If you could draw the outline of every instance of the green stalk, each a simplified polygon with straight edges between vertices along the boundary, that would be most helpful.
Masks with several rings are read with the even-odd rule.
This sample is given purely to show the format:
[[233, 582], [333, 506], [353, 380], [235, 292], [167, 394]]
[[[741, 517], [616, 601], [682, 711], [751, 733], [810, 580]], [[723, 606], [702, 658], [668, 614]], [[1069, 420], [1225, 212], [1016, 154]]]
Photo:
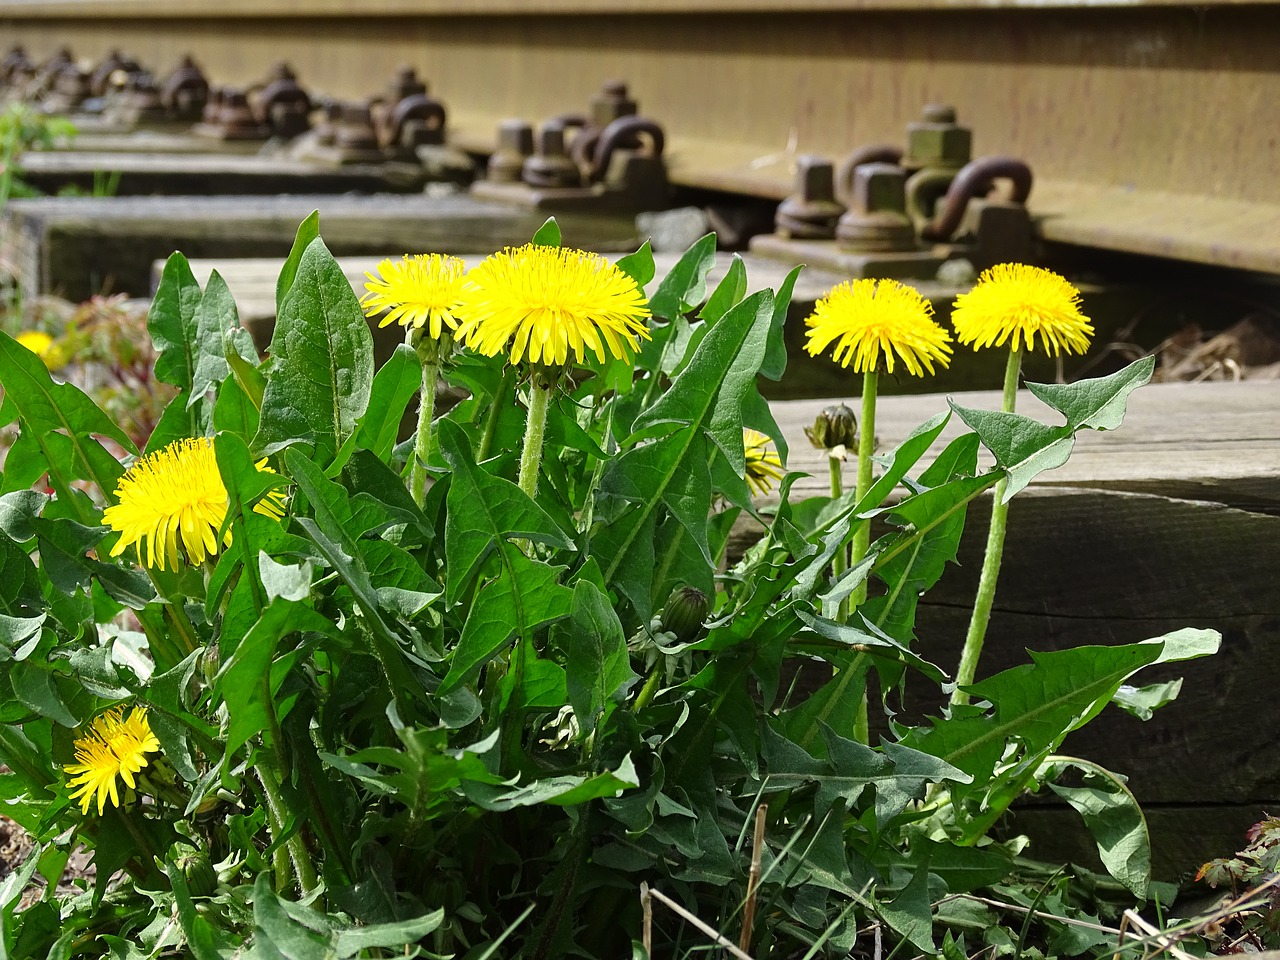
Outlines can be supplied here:
[[491, 451], [498, 423], [502, 410], [506, 405], [513, 378], [513, 369], [506, 369], [487, 413], [484, 428], [476, 455], [476, 463], [487, 460]]
[[[829, 448], [826, 452], [828, 458], [830, 489], [830, 496], [833, 501], [837, 500], [843, 495], [843, 462], [841, 458], [832, 455], [832, 451]], [[833, 580], [837, 580], [848, 568], [848, 555], [845, 549], [840, 549], [836, 554], [833, 560], [832, 567]], [[844, 619], [848, 612], [842, 602], [840, 619]]]
[[[301, 892], [304, 896], [314, 890], [318, 882], [315, 867], [300, 835], [295, 834], [282, 845], [276, 848], [273, 863], [276, 875], [276, 888], [279, 893], [289, 886], [295, 877]], [[265, 764], [260, 763], [254, 767], [263, 788], [267, 803], [267, 811], [273, 838], [278, 840], [288, 820], [288, 808], [281, 791], [281, 785], [275, 771]]]
[[[875, 369], [864, 371], [855, 495], [860, 503], [872, 486], [872, 455], [874, 451], [876, 405], [878, 385], [878, 375]], [[869, 742], [869, 719], [867, 690], [865, 682], [854, 722], [854, 738], [857, 742], [865, 744]], [[851, 545], [850, 566], [855, 566], [865, 557], [870, 544], [870, 522], [864, 522], [859, 525]], [[865, 600], [867, 590], [865, 581], [858, 586], [841, 606], [841, 612], [844, 617]]]
[[530, 383], [530, 400], [525, 435], [519, 469], [518, 486], [531, 498], [536, 497], [538, 474], [542, 455], [546, 421], [550, 398], [554, 390], [554, 385], [546, 385], [541, 382], [541, 378], [535, 373]]
[[[1003, 500], [1008, 481], [1003, 478], [995, 485], [990, 527], [978, 590], [965, 642], [956, 675], [956, 687], [951, 696], [951, 704], [956, 705], [968, 704], [969, 696], [960, 688], [973, 682], [992, 610], [1005, 539], [1008, 507]], [[1008, 413], [1014, 413], [1021, 357], [1021, 352], [1015, 349], [1010, 351], [1004, 378], [1002, 410]]]
[[422, 367], [422, 379], [419, 412], [414, 451], [410, 476], [410, 491], [417, 505], [422, 507], [425, 497], [427, 475], [426, 464], [429, 454], [434, 409], [442, 354], [447, 353], [452, 343], [451, 335], [444, 329], [438, 341], [426, 334], [425, 328], [410, 327], [407, 339], [416, 352]]

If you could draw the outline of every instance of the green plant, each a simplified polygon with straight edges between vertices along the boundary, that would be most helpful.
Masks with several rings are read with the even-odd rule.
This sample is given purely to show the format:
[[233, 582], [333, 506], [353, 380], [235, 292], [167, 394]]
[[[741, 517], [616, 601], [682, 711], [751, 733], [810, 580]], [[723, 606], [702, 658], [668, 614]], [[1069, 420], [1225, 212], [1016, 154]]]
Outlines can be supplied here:
[[[1066, 421], [1061, 427], [952, 405], [972, 430], [924, 460], [952, 413], [943, 410], [883, 457], [871, 488], [793, 504], [787, 476], [774, 515], [762, 516], [747, 487], [744, 429], [758, 430], [787, 450], [756, 380], [783, 375], [782, 328], [793, 282], [748, 296], [741, 260], [708, 292], [715, 237], [701, 239], [658, 284], [647, 246], [617, 265], [648, 292], [649, 323], [623, 347], [550, 373], [547, 353], [531, 384], [504, 350], [429, 358], [471, 396], [435, 422], [423, 467], [431, 481], [420, 505], [406, 488], [417, 443], [396, 433], [423, 376], [418, 353], [406, 344], [375, 372], [368, 326], [313, 217], [304, 222], [281, 275], [271, 360], [260, 365], [220, 276], [201, 291], [180, 254], [169, 260], [147, 322], [158, 353], [155, 376], [179, 390], [142, 450], [74, 385], [55, 383], [36, 356], [0, 335], [3, 401], [54, 495], [6, 475], [0, 523], [0, 795], [40, 848], [0, 889], [4, 955], [148, 957], [565, 956], [687, 956], [707, 949], [707, 926], [754, 956], [844, 955], [866, 929], [900, 953], [1077, 955], [1101, 950], [1106, 938], [1077, 923], [1091, 909], [1064, 873], [1045, 872], [989, 833], [1012, 799], [1071, 765], [1097, 779], [1066, 799], [1108, 807], [1099, 842], [1115, 888], [1138, 900], [1152, 895], [1142, 814], [1112, 774], [1057, 753], [1068, 733], [1094, 718], [1143, 667], [1210, 654], [1217, 636], [1189, 629], [1139, 643], [1047, 653], [968, 688], [975, 702], [871, 746], [853, 737], [864, 690], [894, 690], [908, 671], [945, 682], [914, 637], [915, 604], [954, 557], [967, 505], [1002, 479], [1016, 493], [1083, 429], [1118, 427], [1127, 395], [1151, 375], [1147, 360], [1101, 380], [1038, 390]], [[19, 912], [18, 897], [37, 873], [55, 881], [74, 847], [93, 849], [97, 880], [77, 898], [49, 892]], [[834, 581], [832, 562], [875, 517], [890, 527]], [[743, 515], [765, 524], [764, 538], [732, 563], [726, 556], [730, 528]], [[836, 671], [805, 697], [786, 678], [823, 664]], [[98, 438], [149, 456], [126, 471]], [[526, 403], [541, 409], [538, 464], [532, 460]], [[866, 598], [842, 621], [830, 615], [864, 586]], [[1110, 856], [1116, 824], [1126, 825], [1124, 856]], [[977, 471], [979, 444], [995, 453], [997, 468]], [[549, 222], [536, 242], [558, 246], [559, 230]]]
[[21, 176], [20, 156], [30, 149], [52, 147], [56, 142], [75, 136], [75, 126], [65, 118], [43, 113], [25, 104], [14, 102], [6, 105], [0, 112], [0, 210], [2, 210], [10, 197], [39, 195]]

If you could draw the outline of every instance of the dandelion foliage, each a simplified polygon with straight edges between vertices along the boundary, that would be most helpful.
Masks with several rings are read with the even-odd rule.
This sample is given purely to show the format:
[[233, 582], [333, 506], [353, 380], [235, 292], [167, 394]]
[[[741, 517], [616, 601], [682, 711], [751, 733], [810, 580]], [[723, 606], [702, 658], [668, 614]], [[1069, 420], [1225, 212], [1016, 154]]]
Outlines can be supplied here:
[[[415, 441], [399, 430], [422, 369], [408, 346], [375, 371], [368, 321], [310, 218], [280, 276], [278, 321], [267, 361], [257, 358], [219, 279], [201, 291], [180, 255], [168, 262], [150, 320], [166, 378], [180, 390], [144, 454], [74, 385], [55, 381], [35, 353], [0, 335], [3, 408], [48, 483], [4, 483], [0, 512], [0, 793], [39, 849], [0, 889], [4, 957], [223, 958], [624, 956], [643, 949], [642, 883], [759, 956], [844, 955], [871, 924], [908, 954], [1013, 953], [1019, 940], [990, 908], [956, 896], [1016, 882], [1019, 844], [992, 842], [990, 830], [1013, 799], [1067, 766], [1057, 748], [1145, 667], [1211, 653], [1213, 634], [1189, 630], [1133, 644], [1032, 654], [1024, 665], [974, 684], [972, 702], [916, 728], [881, 722], [877, 744], [853, 737], [855, 705], [897, 698], [906, 675], [939, 686], [950, 674], [915, 623], [915, 604], [954, 560], [967, 505], [1007, 474], [1017, 487], [1067, 454], [1076, 430], [1118, 427], [1127, 394], [1151, 374], [1143, 362], [1103, 380], [1041, 390], [1065, 426], [954, 407], [972, 430], [928, 458], [952, 411], [941, 411], [885, 456], [866, 496], [792, 503], [784, 440], [757, 385], [785, 370], [782, 334], [792, 283], [749, 295], [741, 262], [708, 291], [714, 237], [700, 242], [662, 279], [646, 248], [616, 265], [648, 298], [626, 304], [628, 350], [597, 349], [583, 329], [578, 368], [537, 388], [550, 392], [536, 495], [515, 480], [531, 385], [505, 351], [460, 349], [439, 365], [465, 399], [433, 423], [421, 502], [405, 488]], [[1150, 896], [1145, 826], [1127, 791], [1116, 788], [1086, 811], [1112, 851], [1108, 865], [1137, 899]], [[649, 933], [655, 957], [702, 953], [710, 941], [682, 915], [655, 907]], [[175, 465], [147, 495], [139, 479], [170, 445], [205, 456], [189, 484]], [[833, 579], [833, 560], [874, 516], [887, 523], [860, 563]], [[56, 886], [71, 850], [91, 850], [97, 878], [79, 895]], [[743, 934], [757, 810], [764, 804], [751, 930]], [[751, 492], [763, 462], [782, 499], [765, 514]], [[728, 547], [735, 522], [750, 518], [765, 531], [743, 554]], [[841, 601], [865, 583], [867, 600], [840, 619]], [[977, 469], [980, 443], [996, 453], [996, 468]], [[555, 344], [552, 319], [538, 315], [538, 337]], [[1061, 955], [1097, 946], [1077, 935]]]

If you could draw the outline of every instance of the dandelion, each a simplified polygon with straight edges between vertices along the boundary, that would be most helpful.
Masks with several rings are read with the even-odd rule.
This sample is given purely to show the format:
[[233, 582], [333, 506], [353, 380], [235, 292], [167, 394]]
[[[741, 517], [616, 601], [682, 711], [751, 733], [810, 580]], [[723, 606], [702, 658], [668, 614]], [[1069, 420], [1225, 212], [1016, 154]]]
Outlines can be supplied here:
[[764, 434], [752, 429], [744, 429], [743, 434], [745, 453], [745, 478], [753, 493], [759, 497], [770, 491], [773, 483], [781, 479], [784, 473], [779, 455], [771, 446], [772, 441]]
[[[1022, 353], [1036, 349], [1037, 334], [1044, 352], [1054, 355], [1087, 352], [1094, 329], [1080, 310], [1079, 291], [1062, 276], [1042, 268], [1017, 263], [996, 265], [983, 272], [972, 290], [955, 298], [951, 318], [959, 342], [978, 348], [1008, 345], [1009, 351], [1004, 380], [1002, 410], [1007, 413], [1014, 413]], [[996, 484], [986, 550], [971, 619], [956, 676], [956, 686], [952, 696], [952, 704], [968, 703], [968, 695], [963, 688], [973, 682], [994, 599], [1006, 531], [1008, 507], [1004, 497], [1008, 481], [1002, 479]]]
[[816, 303], [814, 313], [804, 321], [808, 328], [806, 350], [815, 357], [835, 341], [833, 359], [847, 369], [852, 363], [855, 373], [877, 372], [881, 367], [891, 375], [899, 361], [914, 376], [934, 374], [934, 363], [946, 367], [952, 353], [949, 333], [932, 319], [932, 306], [917, 290], [892, 280], [859, 279], [839, 284]]
[[[122, 534], [110, 554], [119, 557], [130, 545], [136, 545], [140, 563], [149, 568], [177, 570], [180, 560], [179, 545], [188, 562], [197, 565], [220, 550], [217, 534], [225, 520], [229, 499], [219, 471], [212, 440], [204, 438], [178, 440], [159, 451], [143, 457], [123, 474], [115, 491], [118, 502], [104, 511], [103, 523]], [[254, 506], [255, 512], [278, 519], [284, 516], [284, 495], [273, 490]], [[265, 459], [256, 464], [260, 471], [270, 472]], [[231, 544], [230, 531], [223, 536], [223, 545]]]
[[47, 369], [54, 371], [65, 365], [66, 359], [64, 351], [53, 337], [42, 331], [29, 330], [20, 332], [16, 338], [17, 342], [38, 356], [44, 363]]
[[73, 788], [70, 798], [79, 800], [82, 813], [87, 814], [96, 795], [98, 815], [103, 814], [108, 796], [113, 806], [119, 807], [119, 793], [116, 781], [117, 776], [130, 790], [136, 787], [135, 775], [149, 764], [148, 754], [159, 751], [161, 745], [149, 726], [146, 708], [134, 707], [127, 718], [122, 718], [122, 710], [115, 706], [94, 719], [85, 734], [74, 741], [75, 763], [65, 765], [64, 770], [71, 778], [68, 785]]
[[[899, 363], [913, 376], [933, 374], [936, 366], [947, 367], [952, 353], [950, 334], [934, 321], [932, 306], [917, 290], [893, 280], [858, 279], [839, 284], [818, 301], [813, 314], [804, 321], [808, 328], [806, 348], [810, 355], [817, 355], [834, 342], [833, 360], [863, 374], [863, 382], [856, 487], [857, 500], [861, 501], [871, 487], [878, 375], [882, 368], [891, 375]], [[833, 561], [833, 575], [838, 577], [851, 564], [856, 564], [866, 555], [870, 541], [869, 524], [864, 521], [856, 528], [847, 559], [842, 550]], [[854, 737], [864, 743], [869, 739], [865, 693], [855, 722]], [[830, 460], [832, 498], [842, 495], [842, 466], [836, 459]], [[847, 616], [850, 607], [861, 603], [865, 597], [865, 585], [855, 590], [840, 606], [839, 616]]]
[[458, 325], [456, 310], [464, 285], [464, 262], [457, 258], [436, 254], [406, 256], [399, 262], [386, 258], [378, 266], [378, 276], [367, 272], [366, 294], [360, 301], [368, 317], [387, 309], [380, 326], [398, 322], [407, 327], [407, 342], [413, 347], [421, 365], [421, 385], [418, 424], [410, 470], [409, 489], [419, 507], [425, 502], [427, 474], [426, 470], [440, 366], [453, 350], [453, 333]]
[[1049, 270], [1023, 264], [999, 264], [983, 272], [972, 290], [957, 297], [953, 306], [951, 319], [960, 343], [971, 344], [976, 348], [1009, 344], [1011, 351], [1034, 351], [1037, 334], [1045, 352], [1057, 356], [1061, 353], [1084, 354], [1088, 349], [1094, 328], [1080, 310], [1079, 291], [1063, 277]]
[[595, 253], [530, 244], [491, 255], [470, 272], [458, 313], [461, 320], [457, 334], [468, 346], [489, 357], [508, 351], [513, 365], [526, 359], [531, 364], [554, 368], [585, 361], [589, 350], [602, 363], [608, 354], [619, 360], [630, 360], [639, 346], [639, 339], [650, 339], [645, 320], [651, 315], [644, 295], [630, 276]]
[[524, 363], [533, 368], [527, 424], [518, 477], [519, 486], [532, 497], [536, 492], [548, 404], [561, 372], [570, 364], [587, 362], [589, 352], [602, 364], [608, 355], [630, 363], [642, 339], [650, 339], [646, 322], [651, 313], [644, 295], [631, 276], [594, 253], [529, 243], [491, 255], [470, 271], [457, 314], [460, 321], [456, 336], [485, 357], [506, 353], [512, 364]]
[[379, 262], [377, 275], [367, 271], [366, 294], [359, 300], [367, 317], [372, 317], [385, 310], [380, 327], [396, 322], [404, 326], [426, 331], [432, 339], [439, 340], [446, 328], [450, 331], [457, 329], [457, 320], [453, 312], [462, 290], [465, 266], [462, 259], [436, 254], [406, 256], [398, 262], [388, 258]]

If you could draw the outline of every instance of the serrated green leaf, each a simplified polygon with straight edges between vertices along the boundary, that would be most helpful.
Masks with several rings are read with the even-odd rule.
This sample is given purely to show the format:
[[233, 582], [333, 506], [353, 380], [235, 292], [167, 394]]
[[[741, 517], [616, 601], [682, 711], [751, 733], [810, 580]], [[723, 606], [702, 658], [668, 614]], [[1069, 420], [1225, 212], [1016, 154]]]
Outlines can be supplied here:
[[631, 277], [642, 291], [653, 279], [655, 275], [655, 266], [650, 242], [647, 238], [639, 249], [634, 252], [616, 260], [614, 265], [625, 274]]
[[1122, 424], [1126, 410], [1127, 398], [1137, 388], [1149, 382], [1154, 370], [1155, 356], [1148, 356], [1135, 361], [1116, 373], [1100, 378], [1082, 380], [1067, 384], [1044, 384], [1027, 382], [1026, 387], [1036, 397], [1066, 417], [1068, 429], [1074, 430], [1086, 428], [1102, 430], [1115, 430]]
[[284, 300], [294, 282], [304, 252], [319, 235], [319, 215], [317, 209], [307, 216], [299, 225], [290, 251], [277, 278], [276, 291], [276, 316], [280, 315]]
[[534, 245], [559, 248], [562, 242], [561, 230], [554, 216], [545, 221], [534, 234], [531, 241]]
[[463, 627], [462, 633], [453, 652], [449, 670], [437, 693], [442, 696], [473, 678], [482, 666], [499, 653], [515, 636], [528, 637], [536, 628], [570, 615], [574, 593], [558, 583], [561, 567], [552, 567], [528, 558], [512, 544], [504, 542], [497, 546], [500, 563], [497, 576], [479, 588]]
[[745, 297], [747, 288], [746, 270], [741, 255], [733, 254], [729, 268], [698, 314], [699, 318], [708, 325], [713, 324]]
[[39, 491], [23, 489], [10, 492], [0, 496], [0, 531], [18, 543], [27, 542], [35, 536], [35, 530], [31, 522], [33, 518], [38, 517], [50, 497]]
[[[1146, 820], [1137, 801], [1121, 777], [1092, 762], [1072, 757], [1055, 756], [1040, 770], [1047, 786], [1080, 814], [1095, 840], [1100, 858], [1109, 873], [1139, 899], [1146, 899], [1151, 878], [1151, 850]], [[1075, 768], [1084, 774], [1081, 786], [1066, 786], [1054, 782], [1066, 768]]]
[[[157, 380], [174, 386], [190, 397], [195, 376], [200, 339], [196, 318], [202, 296], [200, 288], [184, 255], [175, 252], [166, 261], [160, 282], [147, 316], [147, 326], [157, 353], [154, 374]], [[198, 420], [191, 417], [188, 436], [200, 436]]]
[[1061, 466], [1067, 461], [1074, 444], [1074, 434], [1069, 427], [1051, 427], [1019, 414], [966, 408], [948, 397], [948, 403], [967, 425], [978, 434], [982, 442], [995, 456], [998, 466], [1006, 470], [1007, 482], [1002, 502], [1006, 502], [1025, 487], [1038, 474]]
[[351, 285], [322, 240], [317, 238], [306, 248], [298, 264], [297, 274], [281, 305], [270, 348], [273, 361], [264, 392], [259, 430], [253, 445], [266, 455], [300, 440], [311, 446], [313, 458], [324, 466], [331, 462], [367, 410], [373, 377], [372, 336]]
[[451, 606], [470, 582], [483, 560], [495, 548], [513, 538], [522, 538], [565, 549], [572, 548], [572, 540], [538, 504], [516, 485], [505, 479], [491, 476], [475, 465], [461, 428], [443, 419], [436, 427], [442, 454], [453, 471], [447, 498], [448, 509], [445, 530], [446, 552], [448, 558], [446, 600]]
[[616, 797], [624, 791], [639, 786], [639, 779], [629, 753], [614, 771], [607, 771], [588, 777], [573, 775], [548, 777], [514, 789], [506, 789], [480, 784], [468, 784], [465, 788], [467, 795], [484, 809], [499, 812], [521, 807], [545, 804], [556, 806], [576, 806], [595, 799]]
[[706, 298], [706, 278], [715, 262], [716, 236], [712, 232], [699, 239], [686, 251], [663, 279], [649, 301], [650, 308], [654, 317], [672, 320], [690, 312]]
[[569, 618], [552, 629], [551, 640], [564, 654], [566, 688], [569, 701], [585, 736], [594, 727], [597, 716], [620, 690], [636, 678], [630, 664], [623, 628], [607, 596], [589, 580], [579, 579], [574, 586], [572, 605]]
[[786, 322], [795, 284], [803, 267], [797, 266], [790, 271], [776, 292], [774, 300], [774, 312], [765, 359], [760, 370], [761, 376], [773, 381], [779, 381], [785, 373], [787, 361], [787, 351], [785, 341]]
[[224, 339], [228, 330], [239, 325], [238, 314], [234, 300], [223, 278], [215, 268], [212, 273], [195, 312], [193, 349], [195, 353], [195, 363], [187, 406], [191, 408], [206, 397], [208, 391], [215, 388], [232, 373], [225, 354]]
[[247, 442], [256, 435], [260, 421], [258, 409], [246, 394], [238, 379], [231, 378], [223, 381], [219, 389], [213, 412], [213, 426], [215, 433], [224, 431], [235, 434]]
[[413, 396], [421, 389], [422, 375], [421, 366], [413, 349], [406, 344], [398, 344], [391, 356], [376, 373], [373, 381], [368, 408], [360, 420], [356, 434], [356, 447], [370, 451], [383, 462], [389, 462], [405, 412]]
[[929, 892], [927, 864], [917, 868], [910, 882], [892, 900], [879, 905], [879, 913], [893, 929], [904, 936], [917, 949], [924, 952], [926, 956], [936, 955], [937, 951], [932, 934], [932, 901]]

